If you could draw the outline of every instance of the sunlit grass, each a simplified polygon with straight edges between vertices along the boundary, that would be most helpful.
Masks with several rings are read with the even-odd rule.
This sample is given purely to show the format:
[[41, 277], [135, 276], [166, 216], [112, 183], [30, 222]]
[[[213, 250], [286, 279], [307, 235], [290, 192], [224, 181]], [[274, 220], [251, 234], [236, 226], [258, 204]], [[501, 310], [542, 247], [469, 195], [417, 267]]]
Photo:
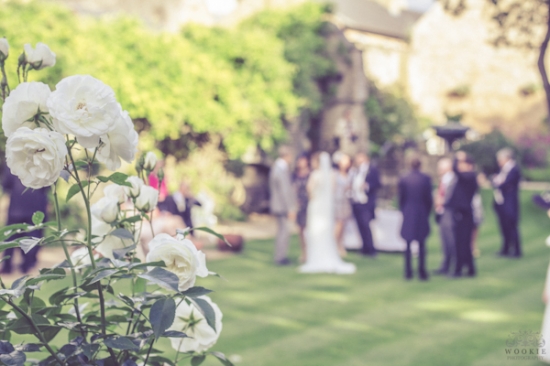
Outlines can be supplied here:
[[[525, 256], [520, 260], [503, 259], [493, 256], [501, 244], [490, 205], [489, 192], [485, 192], [486, 219], [480, 233], [479, 244], [482, 254], [478, 262], [479, 276], [474, 279], [452, 280], [435, 276], [427, 283], [403, 281], [403, 256], [396, 254], [382, 254], [376, 260], [362, 258], [352, 253], [347, 258], [358, 266], [357, 274], [350, 276], [322, 275], [305, 275], [297, 273], [298, 243], [293, 237], [291, 256], [297, 265], [288, 267], [275, 267], [272, 263], [273, 244], [271, 240], [247, 242], [241, 255], [207, 263], [210, 270], [221, 274], [223, 278], [200, 279], [196, 284], [216, 290], [211, 296], [224, 312], [222, 336], [215, 347], [245, 366], [281, 366], [446, 365], [499, 365], [512, 364], [506, 358], [504, 347], [509, 334], [521, 330], [539, 331], [544, 308], [541, 302], [541, 293], [550, 255], [550, 249], [543, 244], [550, 231], [550, 222], [544, 212], [531, 204], [530, 193], [523, 193], [522, 228]], [[430, 271], [437, 268], [441, 259], [436, 227], [428, 243], [428, 262]], [[165, 340], [158, 345], [168, 358], [175, 355]], [[56, 340], [60, 345], [68, 336], [62, 333]], [[538, 365], [533, 361], [513, 361], [526, 365]], [[217, 365], [217, 360], [207, 360], [204, 365]], [[47, 284], [52, 288], [59, 285]]]

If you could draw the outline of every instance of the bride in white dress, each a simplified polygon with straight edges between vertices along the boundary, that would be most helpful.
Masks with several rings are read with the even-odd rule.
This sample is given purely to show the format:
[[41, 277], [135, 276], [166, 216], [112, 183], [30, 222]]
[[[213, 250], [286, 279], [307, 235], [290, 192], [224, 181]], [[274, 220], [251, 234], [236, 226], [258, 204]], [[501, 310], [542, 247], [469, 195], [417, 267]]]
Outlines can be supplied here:
[[298, 269], [303, 273], [325, 273], [348, 274], [355, 273], [356, 269], [354, 264], [343, 261], [339, 255], [334, 231], [335, 223], [335, 199], [334, 195], [335, 187], [335, 174], [331, 166], [330, 154], [323, 152], [318, 155], [318, 162], [315, 156], [312, 160], [312, 165], [315, 170], [311, 174], [308, 183], [308, 191], [310, 196], [307, 213], [307, 222], [305, 232], [307, 251], [307, 261]]

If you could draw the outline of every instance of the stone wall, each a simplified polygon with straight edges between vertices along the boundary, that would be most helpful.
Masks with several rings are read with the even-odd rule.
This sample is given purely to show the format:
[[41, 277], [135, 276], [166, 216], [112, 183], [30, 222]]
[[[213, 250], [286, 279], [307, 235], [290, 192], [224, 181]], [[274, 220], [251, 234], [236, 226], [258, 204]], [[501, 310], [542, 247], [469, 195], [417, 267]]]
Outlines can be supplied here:
[[346, 29], [345, 34], [347, 39], [352, 42], [362, 51], [363, 57], [363, 66], [366, 74], [369, 79], [375, 81], [378, 86], [383, 87], [401, 83], [406, 79], [405, 75], [409, 49], [408, 43], [403, 40], [359, 31], [352, 29]]
[[[363, 67], [363, 59], [362, 52], [346, 38], [343, 32], [334, 25], [333, 30], [327, 39], [329, 51], [333, 60], [335, 60], [338, 71], [341, 76], [339, 82], [335, 84], [335, 96], [324, 106], [321, 127], [319, 149], [331, 152], [340, 150], [348, 154], [353, 155], [360, 151], [367, 151], [369, 144], [368, 120], [365, 111], [364, 104], [368, 97], [367, 81]], [[347, 122], [355, 138], [351, 140], [341, 136]]]

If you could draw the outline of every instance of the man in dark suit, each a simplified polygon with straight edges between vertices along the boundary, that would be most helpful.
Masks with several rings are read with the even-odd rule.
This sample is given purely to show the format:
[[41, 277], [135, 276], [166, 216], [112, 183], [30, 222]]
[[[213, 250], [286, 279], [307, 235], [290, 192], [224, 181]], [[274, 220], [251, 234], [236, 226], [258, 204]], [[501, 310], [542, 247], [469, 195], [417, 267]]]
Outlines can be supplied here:
[[456, 265], [452, 277], [461, 277], [465, 266], [468, 270], [467, 275], [471, 277], [476, 276], [476, 271], [471, 248], [472, 234], [474, 227], [474, 221], [472, 205], [473, 198], [478, 190], [477, 175], [474, 169], [474, 163], [471, 157], [463, 152], [458, 152], [453, 163], [453, 169], [455, 176], [455, 185], [449, 198], [444, 204], [445, 210], [449, 210], [454, 222], [453, 228], [456, 251]]
[[[187, 227], [193, 228], [192, 215], [192, 210], [193, 206], [201, 206], [201, 204], [192, 194], [189, 184], [186, 182], [182, 182], [178, 191], [171, 195], [167, 196], [161, 207], [159, 207], [161, 211], [165, 211], [175, 215], [180, 216]], [[189, 233], [194, 236], [192, 229]]]
[[500, 173], [493, 179], [494, 195], [494, 208], [497, 214], [503, 239], [503, 243], [501, 249], [496, 255], [519, 258], [522, 254], [518, 225], [519, 223], [519, 185], [521, 177], [520, 171], [514, 159], [514, 155], [511, 149], [506, 148], [501, 150], [497, 154], [497, 160], [500, 167]]
[[[35, 190], [26, 188], [21, 182], [18, 177], [14, 176], [7, 168], [2, 178], [2, 187], [5, 194], [9, 194], [10, 198], [10, 202], [8, 210], [7, 225], [26, 223], [27, 224], [32, 224], [32, 217], [35, 212], [40, 211], [47, 215], [48, 195], [48, 188], [43, 188]], [[23, 262], [20, 266], [21, 272], [26, 273], [36, 265], [37, 261], [37, 254], [40, 248], [36, 246], [27, 253], [23, 255]], [[10, 256], [10, 258], [4, 261], [0, 273], [10, 273], [12, 270], [12, 259], [16, 248], [12, 248], [4, 251], [4, 256]], [[11, 241], [26, 236], [41, 238], [43, 235], [43, 230], [37, 230], [32, 232], [19, 234], [14, 235], [7, 240]]]
[[431, 178], [420, 171], [421, 161], [417, 158], [411, 159], [411, 172], [400, 180], [398, 187], [399, 197], [399, 206], [403, 216], [403, 221], [401, 231], [401, 235], [407, 243], [405, 254], [405, 278], [410, 280], [413, 276], [411, 260], [411, 245], [413, 241], [417, 241], [419, 248], [419, 255], [418, 272], [420, 280], [428, 280], [428, 276], [425, 264], [426, 253], [425, 242], [430, 232], [430, 228], [429, 219], [433, 204]]
[[361, 254], [374, 257], [377, 253], [373, 243], [372, 234], [370, 227], [370, 222], [375, 216], [376, 200], [377, 192], [381, 186], [379, 174], [378, 170], [375, 166], [371, 164], [369, 157], [364, 153], [358, 153], [355, 159], [355, 167], [352, 173], [352, 179], [351, 200], [353, 213], [357, 223], [363, 244]]

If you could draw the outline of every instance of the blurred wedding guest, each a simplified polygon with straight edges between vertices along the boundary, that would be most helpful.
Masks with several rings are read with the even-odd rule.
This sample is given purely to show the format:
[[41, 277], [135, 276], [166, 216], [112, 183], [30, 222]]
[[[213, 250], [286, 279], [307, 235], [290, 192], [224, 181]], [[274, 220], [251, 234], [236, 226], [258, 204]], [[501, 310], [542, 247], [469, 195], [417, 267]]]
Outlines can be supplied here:
[[454, 188], [455, 178], [452, 166], [452, 159], [444, 158], [438, 161], [437, 167], [439, 179], [439, 184], [435, 196], [435, 204], [436, 220], [439, 225], [440, 238], [441, 242], [443, 259], [441, 265], [433, 274], [447, 275], [452, 265], [456, 260], [456, 252], [454, 236], [454, 221], [452, 211], [445, 208], [445, 204], [450, 197]]
[[412, 242], [417, 241], [419, 250], [418, 255], [418, 275], [420, 280], [428, 280], [428, 274], [426, 270], [426, 249], [425, 242], [430, 232], [430, 226], [429, 219], [433, 204], [431, 178], [420, 171], [421, 163], [418, 158], [413, 158], [410, 164], [411, 168], [411, 172], [400, 180], [398, 185], [399, 199], [399, 206], [403, 216], [403, 221], [401, 231], [401, 235], [407, 244], [405, 254], [405, 279], [413, 279], [411, 247]]
[[[195, 206], [201, 206], [201, 204], [192, 194], [190, 186], [188, 182], [181, 182], [178, 190], [171, 195], [167, 196], [161, 208], [161, 211], [165, 211], [181, 217], [186, 227], [193, 228], [192, 213], [192, 208]], [[194, 235], [192, 230], [189, 234]]]
[[[35, 212], [40, 211], [47, 214], [48, 198], [48, 188], [35, 189], [28, 189], [23, 185], [19, 179], [6, 169], [2, 179], [2, 186], [4, 193], [10, 195], [10, 201], [8, 210], [7, 225], [24, 223], [28, 224], [32, 224], [32, 217]], [[37, 254], [40, 248], [39, 246], [35, 246], [27, 254], [23, 254], [23, 261], [20, 267], [21, 272], [26, 273], [36, 265], [37, 261]], [[13, 269], [13, 256], [15, 248], [4, 250], [4, 256], [8, 256], [12, 257], [3, 262], [3, 266], [0, 273], [10, 273]], [[10, 241], [26, 236], [41, 238], [44, 235], [42, 229], [27, 233], [17, 234], [7, 239]]]
[[344, 257], [347, 253], [343, 242], [344, 230], [349, 220], [353, 219], [353, 215], [349, 198], [349, 192], [351, 185], [350, 175], [349, 173], [351, 166], [351, 159], [349, 155], [341, 153], [336, 159], [338, 170], [335, 183], [335, 234], [340, 255], [340, 256]]
[[473, 277], [477, 274], [471, 249], [472, 233], [474, 226], [474, 215], [472, 207], [472, 202], [474, 197], [478, 190], [477, 174], [474, 168], [474, 163], [472, 158], [463, 151], [458, 151], [453, 163], [453, 169], [456, 179], [455, 185], [450, 197], [445, 203], [445, 209], [453, 213], [453, 227], [457, 258], [456, 259], [456, 265], [452, 274], [453, 277], [461, 277], [463, 274], [463, 269], [467, 268], [467, 276]]
[[503, 240], [502, 246], [497, 255], [518, 258], [522, 256], [520, 238], [518, 226], [519, 222], [519, 185], [521, 177], [520, 170], [514, 159], [514, 154], [512, 150], [508, 148], [504, 148], [497, 153], [497, 159], [500, 169], [499, 174], [493, 179], [494, 195], [494, 208], [499, 220], [500, 228]]
[[156, 164], [153, 170], [148, 177], [148, 181], [150, 186], [159, 190], [159, 207], [162, 207], [165, 200], [168, 195], [169, 195], [167, 186], [166, 179], [163, 179], [160, 183], [160, 188], [159, 185], [159, 181], [158, 174], [160, 170], [164, 168], [164, 160], [159, 160]]
[[270, 213], [275, 216], [277, 221], [277, 231], [275, 243], [275, 252], [274, 259], [276, 264], [281, 265], [289, 265], [288, 253], [290, 232], [290, 227], [289, 220], [292, 221], [296, 218], [296, 200], [291, 180], [291, 170], [290, 165], [293, 159], [292, 153], [289, 147], [285, 146], [281, 146], [278, 151], [279, 156], [271, 168], [269, 176], [270, 202]]
[[292, 178], [296, 196], [297, 198], [297, 207], [296, 222], [299, 229], [299, 233], [301, 252], [300, 262], [304, 263], [307, 258], [305, 236], [305, 231], [307, 219], [307, 210], [309, 198], [308, 197], [307, 184], [310, 174], [310, 167], [309, 160], [307, 155], [301, 155], [297, 160], [295, 170]]
[[477, 239], [479, 230], [479, 226], [483, 223], [484, 219], [484, 212], [482, 199], [480, 194], [476, 193], [473, 199], [472, 204], [474, 223], [474, 227], [472, 233], [471, 249], [474, 257], [479, 257], [481, 253], [477, 245]]
[[359, 229], [363, 244], [361, 251], [363, 255], [374, 257], [377, 255], [374, 245], [370, 226], [370, 222], [375, 218], [376, 198], [378, 190], [381, 186], [378, 169], [372, 164], [368, 155], [364, 153], [359, 153], [355, 158], [355, 166], [351, 175], [352, 179], [351, 195], [352, 211]]

